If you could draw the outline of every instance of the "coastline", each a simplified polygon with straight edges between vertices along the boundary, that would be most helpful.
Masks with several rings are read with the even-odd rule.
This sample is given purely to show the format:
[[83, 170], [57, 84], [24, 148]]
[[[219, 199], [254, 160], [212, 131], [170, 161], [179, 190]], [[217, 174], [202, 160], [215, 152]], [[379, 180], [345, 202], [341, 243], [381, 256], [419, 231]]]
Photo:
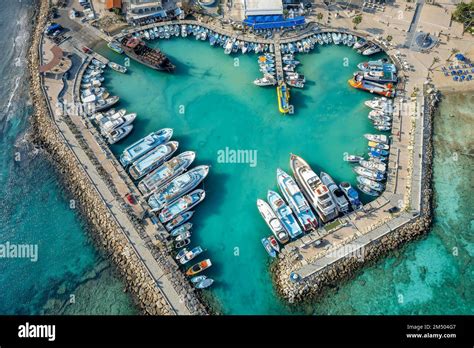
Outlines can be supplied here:
[[127, 289], [141, 309], [143, 313], [155, 315], [173, 315], [173, 310], [163, 296], [138, 257], [132, 251], [116, 222], [108, 211], [105, 205], [91, 184], [86, 174], [78, 164], [77, 160], [54, 123], [43, 93], [41, 78], [39, 72], [39, 49], [43, 29], [48, 19], [49, 5], [48, 0], [43, 0], [37, 6], [35, 13], [28, 59], [30, 90], [33, 108], [33, 113], [29, 133], [34, 143], [46, 151], [59, 174], [62, 179], [64, 185], [77, 202], [79, 210], [91, 228], [95, 237], [97, 237], [98, 245], [106, 251], [124, 280]]

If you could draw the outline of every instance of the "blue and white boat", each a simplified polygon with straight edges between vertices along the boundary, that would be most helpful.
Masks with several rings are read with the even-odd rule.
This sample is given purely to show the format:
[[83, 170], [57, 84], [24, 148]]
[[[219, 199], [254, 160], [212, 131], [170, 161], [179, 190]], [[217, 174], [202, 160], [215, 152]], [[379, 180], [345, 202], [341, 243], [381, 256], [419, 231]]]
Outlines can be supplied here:
[[265, 222], [279, 242], [283, 244], [289, 242], [289, 236], [286, 230], [271, 208], [268, 203], [261, 199], [257, 199], [257, 206], [260, 213]]
[[153, 211], [157, 211], [172, 203], [180, 197], [193, 189], [201, 183], [207, 175], [209, 171], [209, 166], [201, 165], [190, 170], [174, 179], [168, 184], [160, 188], [153, 193], [148, 200], [149, 205]]
[[357, 191], [347, 182], [341, 182], [339, 186], [349, 201], [353, 210], [358, 210], [362, 208], [362, 204], [359, 198], [359, 195]]
[[210, 287], [214, 282], [214, 280], [210, 278], [206, 278], [195, 285], [195, 288], [200, 289], [204, 289]]
[[120, 157], [121, 164], [125, 167], [127, 166], [137, 159], [153, 149], [158, 146], [169, 141], [173, 134], [173, 129], [169, 128], [165, 128], [155, 132], [151, 133], [145, 137], [139, 140], [125, 149]]
[[356, 166], [354, 169], [354, 170], [358, 175], [366, 177], [372, 180], [379, 181], [381, 181], [385, 179], [385, 177], [384, 173], [377, 171], [373, 171], [366, 168], [360, 166]]
[[379, 192], [381, 192], [383, 191], [385, 187], [382, 183], [374, 181], [368, 178], [362, 176], [358, 176], [356, 179], [359, 184], [369, 187], [369, 188]]
[[303, 195], [293, 178], [281, 169], [279, 167], [277, 170], [277, 181], [281, 191], [286, 200], [294, 212], [304, 231], [309, 231], [317, 228], [318, 225], [316, 217], [312, 211]]
[[192, 226], [193, 226], [192, 223], [190, 223], [188, 222], [171, 231], [170, 234], [173, 237], [175, 237], [181, 234], [183, 234], [188, 231], [191, 230]]
[[142, 194], [146, 195], [152, 192], [165, 184], [171, 180], [178, 175], [182, 174], [191, 164], [195, 158], [195, 152], [191, 151], [187, 151], [182, 153], [177, 156], [172, 158], [150, 173], [137, 185]]
[[161, 165], [165, 161], [172, 156], [177, 149], [178, 149], [179, 143], [175, 141], [171, 141], [167, 143], [160, 145], [142, 157], [137, 160], [131, 165], [129, 169], [129, 173], [133, 179], [137, 180], [149, 173]]
[[292, 238], [295, 238], [302, 234], [302, 231], [296, 220], [290, 207], [286, 203], [280, 196], [279, 194], [273, 191], [269, 190], [267, 194], [267, 199], [272, 209], [282, 223], [286, 230]]
[[373, 152], [380, 154], [382, 156], [387, 156], [389, 155], [389, 151], [381, 149], [380, 149], [373, 147], [368, 147], [368, 149], [371, 153], [375, 153]]
[[339, 211], [344, 214], [345, 213], [349, 211], [349, 203], [341, 189], [338, 186], [330, 175], [324, 172], [321, 172], [320, 175], [321, 180], [326, 186], [329, 190], [332, 196], [334, 201], [335, 201]]
[[277, 254], [273, 247], [271, 245], [270, 241], [265, 237], [266, 238], [262, 238], [261, 241], [265, 249], [269, 255], [270, 256], [273, 258], [275, 258]]
[[159, 218], [162, 223], [165, 223], [177, 216], [177, 215], [185, 212], [191, 209], [204, 200], [205, 196], [205, 191], [201, 189], [196, 190], [183, 196], [162, 210], [160, 214], [159, 213]]
[[199, 245], [191, 250], [185, 253], [184, 254], [179, 260], [182, 265], [183, 263], [183, 265], [190, 261], [205, 251]]
[[[168, 231], [170, 231], [183, 224], [193, 217], [194, 211], [187, 211], [187, 212], [180, 214], [175, 218], [166, 224], [165, 227]], [[182, 246], [184, 246], [190, 243], [187, 243]]]

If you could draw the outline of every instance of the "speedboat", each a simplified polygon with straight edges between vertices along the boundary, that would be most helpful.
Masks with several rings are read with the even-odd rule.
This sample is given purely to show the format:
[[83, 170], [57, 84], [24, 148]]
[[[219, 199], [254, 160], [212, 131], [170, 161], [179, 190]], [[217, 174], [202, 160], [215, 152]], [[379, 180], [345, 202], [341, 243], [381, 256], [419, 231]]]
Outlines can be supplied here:
[[205, 251], [199, 246], [198, 246], [185, 253], [181, 256], [179, 260], [181, 264], [185, 264], [193, 259]]
[[364, 134], [364, 136], [367, 140], [376, 142], [378, 143], [387, 144], [389, 143], [389, 139], [386, 135], [380, 134]]
[[371, 160], [376, 160], [380, 162], [385, 162], [387, 161], [387, 157], [386, 156], [382, 156], [379, 152], [371, 151], [370, 150], [368, 154]]
[[184, 248], [180, 250], [175, 257], [176, 260], [178, 260], [183, 256], [184, 256], [186, 252], [188, 252], [187, 248]]
[[128, 125], [123, 127], [112, 130], [108, 135], [107, 139], [108, 139], [109, 144], [114, 144], [125, 138], [132, 131], [133, 127], [133, 125]]
[[362, 160], [364, 160], [364, 158], [363, 156], [351, 155], [349, 154], [344, 156], [344, 161], [352, 163], [357, 163]]
[[188, 276], [192, 276], [201, 272], [207, 269], [212, 266], [211, 260], [210, 259], [206, 259], [206, 260], [201, 261], [192, 266], [186, 271], [186, 275]]
[[210, 287], [214, 282], [214, 280], [210, 278], [206, 278], [195, 285], [195, 288], [200, 289], [204, 289]]
[[380, 192], [384, 190], [384, 186], [382, 183], [374, 181], [368, 178], [362, 176], [358, 176], [357, 178], [357, 182], [362, 185], [364, 185], [372, 189]]
[[186, 232], [187, 231], [188, 231], [192, 228], [193, 224], [188, 222], [171, 231], [170, 234], [173, 237], [175, 237]]
[[133, 114], [129, 114], [113, 119], [109, 120], [101, 125], [101, 131], [104, 133], [109, 133], [113, 130], [122, 127], [129, 125], [133, 123], [136, 117], [136, 113], [131, 113]]
[[120, 162], [124, 167], [128, 165], [139, 158], [155, 148], [160, 145], [169, 141], [173, 133], [173, 129], [169, 128], [165, 128], [158, 131], [151, 133], [133, 144], [129, 146], [125, 149], [120, 157]]
[[254, 80], [254, 82], [253, 83], [258, 86], [271, 86], [276, 85], [277, 82], [275, 78], [269, 74], [265, 74], [265, 76], [259, 79]]
[[271, 246], [277, 253], [280, 252], [280, 246], [277, 241], [275, 237], [274, 236], [271, 236], [267, 237], [268, 241], [269, 241]]
[[339, 211], [344, 214], [345, 213], [349, 211], [349, 203], [345, 197], [344, 194], [341, 189], [337, 186], [335, 182], [330, 175], [324, 172], [320, 173], [321, 180], [327, 187], [329, 190], [331, 195], [337, 206]]
[[289, 242], [289, 236], [282, 224], [273, 211], [267, 202], [266, 202], [261, 199], [257, 199], [257, 205], [258, 209], [262, 217], [265, 221], [268, 226], [277, 239], [283, 244]]
[[367, 40], [364, 38], [360, 38], [353, 46], [354, 49], [358, 49], [361, 48], [367, 44]]
[[148, 201], [152, 211], [157, 211], [172, 203], [177, 199], [199, 185], [207, 175], [209, 171], [209, 166], [201, 165], [190, 170], [185, 173], [180, 175], [164, 186], [156, 190], [150, 197]]
[[172, 156], [176, 151], [178, 149], [179, 143], [175, 141], [171, 141], [167, 143], [160, 145], [156, 147], [151, 151], [137, 160], [133, 162], [129, 169], [129, 173], [131, 177], [135, 180], [137, 180], [159, 167], [162, 163]]
[[190, 279], [191, 283], [192, 283], [196, 284], [201, 282], [206, 279], [207, 279], [207, 276], [203, 275], [199, 276], [196, 276]]
[[390, 146], [386, 144], [383, 144], [372, 141], [369, 141], [368, 144], [369, 147], [373, 147], [378, 149], [389, 150]]
[[173, 158], [169, 160], [153, 171], [146, 176], [138, 185], [139, 190], [145, 195], [150, 193], [162, 186], [171, 180], [178, 175], [182, 174], [191, 164], [195, 158], [195, 152], [191, 151], [186, 151]]
[[291, 237], [295, 238], [302, 234], [302, 231], [295, 218], [292, 211], [288, 206], [285, 201], [281, 198], [279, 194], [273, 191], [269, 190], [267, 194], [267, 199], [272, 209], [275, 213], [278, 218], [282, 223], [284, 227]]
[[373, 196], [379, 196], [381, 194], [380, 192], [373, 189], [365, 185], [358, 184], [357, 186], [360, 191], [368, 195]]
[[311, 168], [308, 163], [298, 156], [292, 154], [290, 157], [290, 166], [297, 183], [306, 198], [324, 223], [336, 218], [338, 214], [337, 206], [331, 196], [328, 188], [324, 185], [319, 177]]
[[386, 172], [386, 164], [379, 162], [362, 160], [359, 163], [361, 166], [370, 170], [375, 170], [384, 173]]
[[183, 241], [184, 240], [191, 237], [191, 231], [189, 230], [185, 232], [176, 236], [174, 240], [175, 240], [175, 242]]
[[280, 189], [287, 202], [288, 202], [294, 212], [304, 231], [308, 231], [316, 229], [318, 227], [318, 223], [316, 217], [312, 211], [302, 193], [298, 187], [295, 181], [285, 172], [279, 168], [277, 170], [277, 181]]
[[177, 250], [178, 249], [182, 248], [190, 244], [191, 242], [192, 241], [188, 238], [180, 241], [176, 242], [175, 242], [174, 246]]
[[372, 153], [377, 152], [375, 153], [379, 153], [382, 156], [388, 156], [389, 154], [390, 153], [386, 150], [380, 149], [373, 147], [368, 147], [368, 150]]
[[186, 222], [193, 216], [194, 212], [195, 211], [187, 211], [187, 212], [180, 214], [175, 218], [166, 224], [165, 226], [168, 231], [170, 231], [183, 224]]
[[160, 214], [159, 213], [159, 218], [162, 223], [165, 223], [176, 217], [178, 215], [187, 211], [191, 209], [204, 200], [205, 196], [205, 191], [201, 189], [196, 190], [183, 196], [162, 210]]
[[381, 47], [375, 44], [372, 44], [372, 45], [365, 49], [362, 53], [364, 55], [369, 56], [367, 55], [372, 55], [374, 54], [382, 51]]
[[360, 63], [357, 66], [360, 70], [366, 72], [376, 70], [382, 70], [384, 69], [393, 73], [397, 73], [397, 69], [395, 65], [393, 63], [389, 63], [389, 60], [386, 58], [385, 58], [373, 61], [368, 61]]
[[381, 181], [385, 179], [384, 173], [377, 171], [373, 171], [363, 167], [359, 166], [358, 166], [354, 168], [354, 170], [358, 175], [363, 176], [376, 181]]
[[353, 210], [358, 210], [362, 208], [362, 204], [359, 198], [359, 195], [357, 191], [351, 186], [349, 182], [341, 182], [339, 186], [344, 193], [346, 197], [349, 201]]
[[261, 242], [265, 249], [269, 255], [270, 257], [275, 258], [276, 256], [276, 252], [272, 247], [270, 241], [268, 240], [269, 239], [265, 237], [261, 239]]
[[121, 73], [125, 73], [127, 72], [127, 68], [124, 66], [118, 64], [114, 62], [109, 62], [109, 67], [114, 70]]

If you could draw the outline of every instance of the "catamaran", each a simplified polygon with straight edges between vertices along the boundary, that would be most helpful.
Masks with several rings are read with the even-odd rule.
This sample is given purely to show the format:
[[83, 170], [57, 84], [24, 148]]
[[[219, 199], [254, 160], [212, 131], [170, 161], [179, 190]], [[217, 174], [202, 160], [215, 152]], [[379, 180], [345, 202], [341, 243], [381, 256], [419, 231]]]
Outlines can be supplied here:
[[137, 160], [131, 165], [129, 169], [129, 173], [133, 179], [137, 180], [139, 179], [161, 165], [165, 161], [172, 156], [177, 149], [178, 149], [179, 143], [175, 141], [171, 141], [167, 143], [160, 145]]
[[258, 209], [262, 217], [272, 232], [278, 240], [280, 242], [283, 244], [289, 242], [289, 236], [287, 232], [267, 202], [266, 202], [261, 199], [257, 199], [257, 205]]
[[315, 210], [323, 222], [330, 221], [338, 216], [338, 212], [337, 207], [331, 196], [327, 187], [322, 182], [319, 177], [311, 168], [308, 163], [298, 156], [292, 154], [290, 157], [290, 166], [297, 183], [308, 201]]
[[277, 170], [277, 181], [281, 191], [286, 200], [289, 204], [295, 213], [298, 220], [304, 231], [308, 231], [313, 230], [317, 228], [318, 224], [316, 217], [312, 211], [302, 193], [298, 187], [295, 181], [285, 172], [279, 168]]
[[120, 157], [120, 161], [122, 166], [126, 167], [131, 163], [155, 148], [156, 147], [169, 141], [173, 133], [173, 129], [169, 128], [165, 128], [158, 131], [151, 133], [145, 137], [141, 139], [129, 146], [125, 149]]

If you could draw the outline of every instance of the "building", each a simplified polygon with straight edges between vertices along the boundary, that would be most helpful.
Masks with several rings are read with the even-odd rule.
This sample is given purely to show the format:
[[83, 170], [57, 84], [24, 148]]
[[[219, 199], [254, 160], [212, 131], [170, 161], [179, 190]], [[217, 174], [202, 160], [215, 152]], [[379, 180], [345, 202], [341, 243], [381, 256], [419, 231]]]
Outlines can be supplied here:
[[105, 5], [105, 9], [107, 10], [122, 9], [122, 0], [107, 0]]
[[301, 16], [289, 18], [285, 18], [283, 15], [283, 0], [244, 0], [245, 7], [244, 11], [246, 17], [243, 24], [254, 29], [260, 30], [261, 29], [280, 29], [299, 26], [305, 24], [305, 19]]
[[253, 16], [278, 15], [283, 15], [283, 4], [282, 0], [244, 0], [244, 9], [246, 17]]

